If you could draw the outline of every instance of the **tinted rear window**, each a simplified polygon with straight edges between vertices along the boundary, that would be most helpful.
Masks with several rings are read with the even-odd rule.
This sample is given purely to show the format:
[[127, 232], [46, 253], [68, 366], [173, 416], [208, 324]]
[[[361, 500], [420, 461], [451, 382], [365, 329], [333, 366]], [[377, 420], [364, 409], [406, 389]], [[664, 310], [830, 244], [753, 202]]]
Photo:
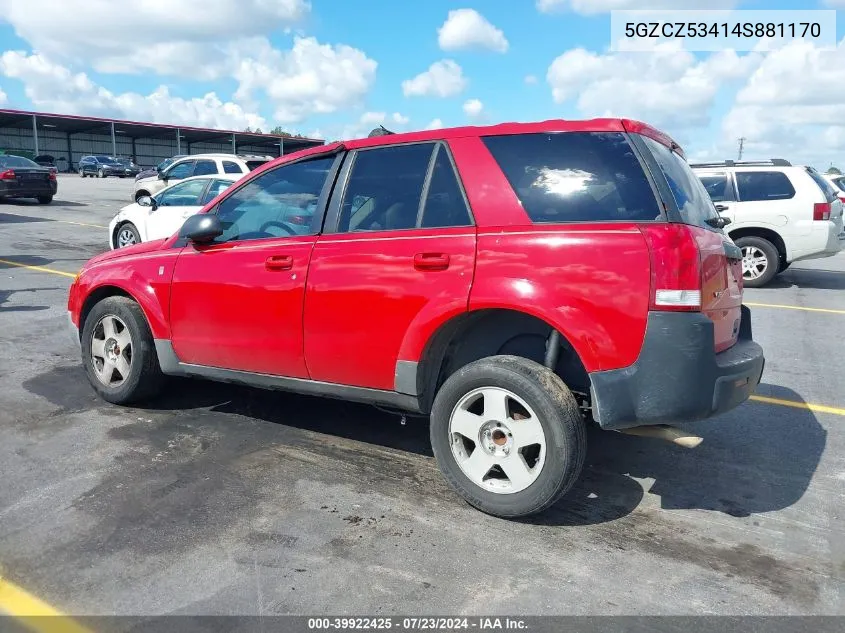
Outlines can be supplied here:
[[810, 176], [822, 190], [828, 202], [832, 202], [837, 199], [837, 195], [836, 191], [829, 181], [828, 181], [814, 169], [809, 167], [805, 169]]
[[249, 170], [252, 171], [268, 162], [267, 160], [247, 160], [246, 164]]
[[690, 225], [707, 228], [706, 220], [718, 216], [714, 204], [701, 181], [694, 173], [686, 161], [668, 147], [648, 137], [642, 137], [661, 169], [677, 205], [682, 222]]
[[533, 223], [616, 221], [654, 221], [662, 218], [660, 208], [645, 173], [623, 133], [562, 132], [482, 137], [483, 141], [499, 165]]
[[739, 197], [741, 202], [784, 200], [794, 198], [795, 190], [787, 175], [778, 171], [738, 171], [735, 175]]

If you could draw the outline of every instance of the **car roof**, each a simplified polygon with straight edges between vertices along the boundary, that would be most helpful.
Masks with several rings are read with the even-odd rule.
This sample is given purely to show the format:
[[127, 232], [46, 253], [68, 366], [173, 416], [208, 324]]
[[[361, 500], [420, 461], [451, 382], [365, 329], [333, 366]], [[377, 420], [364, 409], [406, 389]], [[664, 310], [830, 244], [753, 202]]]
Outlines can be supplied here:
[[248, 160], [253, 160], [257, 159], [266, 160], [272, 160], [274, 157], [262, 155], [251, 155], [224, 153], [204, 153], [200, 154], [183, 155], [176, 157], [172, 157], [177, 159], [188, 158], [194, 159], [197, 158], [216, 158]]

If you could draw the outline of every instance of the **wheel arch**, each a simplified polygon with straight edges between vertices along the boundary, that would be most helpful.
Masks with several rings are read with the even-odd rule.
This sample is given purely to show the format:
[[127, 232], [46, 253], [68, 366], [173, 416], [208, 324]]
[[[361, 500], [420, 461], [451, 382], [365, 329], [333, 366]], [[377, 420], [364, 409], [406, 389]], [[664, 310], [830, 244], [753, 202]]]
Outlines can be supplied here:
[[82, 303], [79, 314], [78, 332], [81, 337], [85, 322], [93, 307], [101, 301], [107, 298], [115, 296], [120, 296], [128, 298], [135, 302], [140, 308], [155, 338], [157, 330], [159, 331], [163, 324], [162, 320], [158, 317], [153, 316], [148, 306], [141, 301], [131, 292], [125, 288], [120, 286], [109, 284], [104, 284], [93, 289], [86, 295]]
[[757, 237], [765, 239], [773, 244], [777, 250], [780, 257], [784, 262], [788, 261], [788, 253], [784, 239], [776, 230], [770, 228], [758, 226], [743, 226], [732, 230], [728, 230], [728, 234], [733, 241], [745, 237]]
[[454, 316], [441, 324], [427, 341], [416, 367], [416, 391], [424, 411], [429, 411], [437, 390], [449, 376], [462, 367], [481, 358], [498, 355], [510, 355], [523, 357], [544, 364], [547, 349], [546, 344], [553, 332], [558, 331], [560, 349], [553, 369], [574, 392], [589, 394], [589, 375], [580, 356], [567, 333], [561, 330], [539, 316], [520, 310], [499, 308], [483, 308]]

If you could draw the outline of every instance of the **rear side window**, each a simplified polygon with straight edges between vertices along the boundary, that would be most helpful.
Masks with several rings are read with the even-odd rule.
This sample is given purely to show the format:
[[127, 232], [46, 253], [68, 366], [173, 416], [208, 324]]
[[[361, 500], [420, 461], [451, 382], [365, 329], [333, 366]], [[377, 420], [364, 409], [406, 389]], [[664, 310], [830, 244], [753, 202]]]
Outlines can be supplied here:
[[438, 228], [464, 226], [471, 226], [472, 222], [468, 208], [446, 149], [441, 144], [438, 148], [430, 180], [424, 208], [421, 228]]
[[483, 142], [496, 160], [532, 222], [543, 223], [615, 221], [653, 221], [662, 218], [660, 207], [644, 172], [628, 141], [622, 133], [569, 132], [528, 134], [482, 137]]
[[192, 175], [196, 176], [205, 175], [212, 175], [218, 173], [218, 169], [216, 163], [211, 160], [198, 160], [196, 163], [195, 168]]
[[665, 177], [679, 211], [683, 223], [704, 228], [709, 228], [706, 220], [717, 217], [717, 213], [714, 205], [701, 181], [694, 173], [686, 161], [664, 144], [647, 137], [642, 137], [658, 164]]
[[341, 210], [339, 228], [340, 232], [398, 230], [415, 228], [423, 189], [434, 145], [433, 143], [422, 143], [378, 148], [358, 151], [353, 163]]
[[825, 196], [827, 202], [832, 202], [837, 199], [837, 195], [836, 191], [832, 185], [814, 169], [811, 167], [807, 167], [806, 170], [808, 174], [816, 183], [821, 189]]
[[699, 178], [704, 186], [712, 201], [717, 202], [731, 201], [735, 198], [726, 173], [715, 173], [713, 174], [700, 174]]
[[236, 163], [231, 161], [223, 161], [224, 173], [233, 173], [238, 174], [245, 173], [243, 169]]
[[795, 195], [795, 190], [788, 177], [784, 173], [777, 171], [742, 171], [735, 174], [740, 201], [746, 202], [753, 201], [768, 201], [792, 199]]

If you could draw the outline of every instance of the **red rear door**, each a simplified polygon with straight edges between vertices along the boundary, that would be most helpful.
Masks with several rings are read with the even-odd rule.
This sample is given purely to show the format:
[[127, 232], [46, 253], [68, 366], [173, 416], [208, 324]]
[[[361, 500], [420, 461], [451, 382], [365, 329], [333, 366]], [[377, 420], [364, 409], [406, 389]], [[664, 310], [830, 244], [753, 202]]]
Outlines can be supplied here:
[[424, 339], [444, 316], [466, 312], [475, 261], [476, 232], [446, 146], [434, 142], [359, 150], [342, 170], [335, 190], [346, 193], [332, 200], [324, 234], [318, 240], [312, 256], [305, 301], [305, 355], [311, 379], [322, 381], [392, 391], [397, 385], [397, 360], [417, 360], [401, 358], [402, 347], [415, 337]]

